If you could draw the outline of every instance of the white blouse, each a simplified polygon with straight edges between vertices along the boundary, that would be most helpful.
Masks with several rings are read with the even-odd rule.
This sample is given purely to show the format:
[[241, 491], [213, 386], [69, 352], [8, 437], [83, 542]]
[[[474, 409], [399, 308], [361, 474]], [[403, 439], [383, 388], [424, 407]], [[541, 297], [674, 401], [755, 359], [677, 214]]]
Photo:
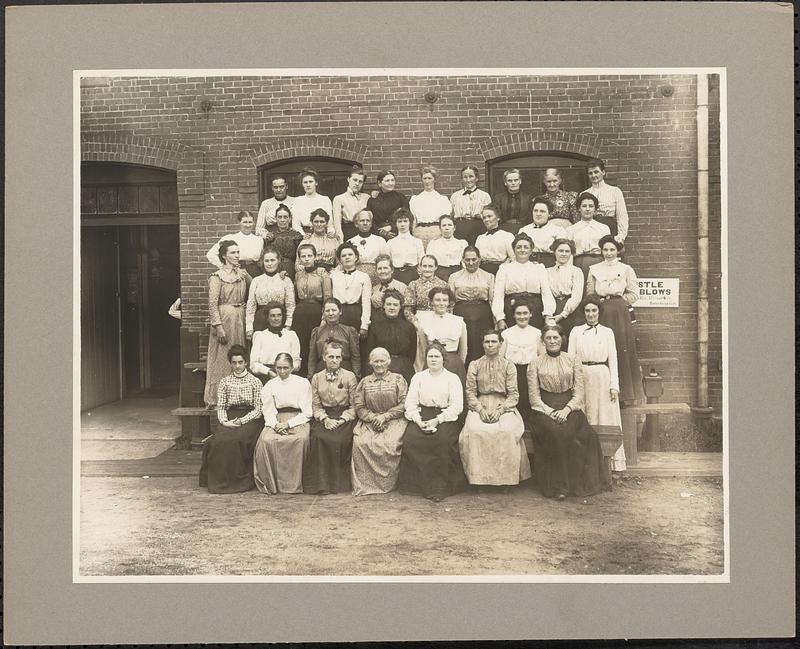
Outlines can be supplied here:
[[494, 297], [492, 305], [492, 311], [497, 321], [505, 320], [504, 301], [506, 295], [523, 292], [541, 294], [543, 305], [543, 315], [553, 315], [555, 310], [555, 300], [551, 291], [547, 271], [544, 265], [536, 262], [528, 262], [522, 264], [514, 260], [500, 266], [495, 279]]
[[292, 357], [294, 371], [299, 370], [301, 363], [301, 346], [297, 335], [293, 330], [283, 329], [280, 336], [268, 330], [253, 333], [250, 361], [250, 369], [255, 374], [264, 376], [268, 375], [267, 365], [273, 366], [278, 353], [289, 353]]
[[262, 412], [266, 428], [273, 428], [278, 424], [277, 414], [279, 408], [295, 408], [302, 411], [287, 421], [290, 428], [304, 424], [311, 420], [313, 415], [312, 402], [312, 394], [310, 382], [305, 378], [295, 375], [290, 375], [285, 381], [277, 377], [272, 379], [264, 385], [261, 392]]
[[420, 330], [427, 339], [427, 342], [438, 340], [448, 352], [458, 352], [463, 362], [466, 358], [468, 342], [466, 324], [462, 317], [449, 313], [439, 315], [432, 311], [417, 311], [417, 317]]
[[295, 197], [292, 206], [292, 227], [299, 232], [305, 233], [303, 227], [310, 228], [311, 226], [310, 214], [317, 209], [323, 208], [329, 216], [327, 232], [335, 236], [335, 229], [333, 221], [333, 213], [332, 202], [329, 197], [319, 194], [315, 195], [313, 198], [305, 195]]
[[399, 234], [387, 242], [392, 261], [393, 266], [399, 269], [408, 266], [418, 266], [421, 259], [425, 254], [424, 245], [422, 241], [409, 233]]
[[498, 228], [491, 233], [487, 232], [478, 236], [476, 240], [476, 246], [480, 252], [482, 260], [493, 262], [503, 262], [509, 259], [514, 259], [513, 244], [515, 237], [512, 233]]
[[551, 290], [555, 298], [569, 296], [562, 310], [561, 315], [565, 317], [569, 316], [580, 304], [583, 296], [584, 284], [584, 278], [581, 269], [570, 263], [563, 265], [558, 264], [547, 269]]
[[599, 240], [604, 236], [611, 234], [610, 227], [593, 219], [589, 221], [580, 221], [570, 226], [566, 230], [567, 238], [574, 242], [576, 249], [576, 254], [599, 253]]
[[451, 195], [450, 200], [453, 215], [455, 219], [469, 217], [479, 218], [483, 208], [491, 202], [491, 198], [489, 194], [481, 189], [475, 188], [471, 193], [467, 194], [464, 189], [458, 190]]
[[566, 230], [556, 223], [549, 222], [540, 227], [533, 224], [527, 225], [520, 229], [519, 234], [525, 233], [534, 241], [534, 252], [552, 252], [550, 247], [555, 239], [560, 238], [568, 239]]
[[443, 215], [452, 215], [452, 207], [450, 202], [447, 197], [434, 190], [430, 191], [425, 191], [411, 197], [409, 203], [409, 207], [415, 218], [417, 225], [421, 224], [438, 223], [439, 218]]
[[529, 325], [524, 328], [514, 325], [506, 329], [501, 333], [502, 343], [500, 353], [503, 357], [517, 365], [527, 365], [545, 350], [541, 338], [541, 332], [537, 327]]
[[461, 264], [463, 252], [469, 243], [465, 240], [452, 237], [448, 239], [440, 237], [428, 242], [426, 253], [435, 257], [439, 266], [448, 266], [446, 267], [458, 266]]
[[253, 331], [254, 316], [259, 305], [265, 305], [272, 301], [280, 302], [284, 305], [286, 316], [286, 326], [291, 327], [296, 303], [294, 286], [291, 280], [278, 274], [271, 276], [264, 274], [255, 278], [250, 284], [246, 309], [246, 331]]
[[385, 239], [379, 236], [372, 234], [365, 237], [359, 234], [348, 240], [358, 251], [359, 255], [359, 263], [374, 263], [377, 256], [384, 254], [390, 254], [390, 250]]
[[421, 406], [435, 407], [443, 409], [439, 417], [442, 422], [456, 421], [463, 408], [463, 388], [460, 380], [457, 375], [444, 369], [437, 375], [432, 375], [429, 369], [417, 373], [412, 377], [405, 402], [405, 418], [418, 424], [422, 422], [420, 410]]
[[229, 235], [225, 235], [213, 246], [208, 251], [206, 257], [209, 262], [217, 268], [221, 268], [223, 264], [220, 261], [219, 256], [220, 245], [222, 241], [227, 240], [235, 241], [240, 250], [240, 262], [243, 266], [246, 262], [259, 262], [264, 244], [263, 238], [255, 234], [245, 235], [240, 231]]
[[614, 335], [613, 330], [608, 327], [599, 324], [595, 327], [584, 324], [571, 329], [568, 350], [569, 355], [576, 355], [581, 362], [607, 363], [610, 375], [610, 388], [619, 391], [618, 368], [618, 362]]
[[362, 307], [361, 324], [361, 329], [368, 329], [371, 319], [371, 299], [372, 287], [370, 278], [364, 271], [354, 270], [350, 273], [345, 273], [342, 269], [337, 268], [331, 271], [330, 276], [332, 287], [332, 295], [343, 304], [356, 304], [360, 302]]
[[636, 275], [632, 267], [616, 259], [610, 262], [606, 261], [590, 266], [586, 289], [587, 294], [596, 294], [601, 297], [614, 296], [622, 296], [629, 305], [635, 303], [638, 298], [638, 288]]

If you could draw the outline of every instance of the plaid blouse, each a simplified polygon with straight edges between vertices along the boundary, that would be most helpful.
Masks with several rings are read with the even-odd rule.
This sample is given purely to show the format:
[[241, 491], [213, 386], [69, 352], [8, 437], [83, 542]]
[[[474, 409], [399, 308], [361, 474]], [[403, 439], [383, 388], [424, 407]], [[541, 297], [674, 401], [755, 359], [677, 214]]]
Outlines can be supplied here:
[[228, 421], [227, 410], [231, 408], [250, 408], [249, 412], [239, 418], [241, 423], [245, 424], [261, 416], [261, 394], [262, 386], [261, 381], [248, 371], [244, 376], [240, 377], [230, 374], [222, 378], [218, 383], [217, 414], [220, 422]]

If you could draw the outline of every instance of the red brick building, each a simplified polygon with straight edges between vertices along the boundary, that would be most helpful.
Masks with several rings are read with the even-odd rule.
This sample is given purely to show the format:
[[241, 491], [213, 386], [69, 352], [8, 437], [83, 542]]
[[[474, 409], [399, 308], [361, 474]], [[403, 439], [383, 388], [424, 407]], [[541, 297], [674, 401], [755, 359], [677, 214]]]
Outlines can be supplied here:
[[[418, 168], [429, 163], [440, 169], [438, 190], [447, 195], [460, 187], [459, 170], [466, 163], [484, 170], [478, 185], [492, 193], [501, 189], [502, 168], [521, 167], [527, 192], [540, 193], [541, 170], [551, 165], [564, 169], [566, 189], [580, 190], [590, 186], [582, 167], [589, 157], [606, 160], [609, 184], [620, 186], [625, 195], [631, 222], [625, 259], [642, 278], [680, 278], [680, 303], [678, 308], [637, 308], [637, 333], [645, 373], [653, 366], [664, 376], [665, 400], [696, 404], [698, 343], [698, 75], [562, 75], [558, 76], [380, 76], [87, 78], [81, 82], [83, 406], [89, 407], [177, 376], [178, 324], [166, 317], [166, 307], [181, 292], [184, 328], [199, 333], [201, 350], [207, 339], [207, 249], [223, 234], [235, 231], [235, 214], [242, 209], [255, 210], [268, 195], [270, 174], [314, 165], [324, 173], [323, 194], [344, 191], [343, 169], [356, 162], [365, 166], [370, 186], [381, 168], [397, 170], [397, 188], [408, 196], [420, 192]], [[709, 341], [708, 388], [710, 405], [719, 413], [722, 403], [720, 146], [720, 85], [718, 75], [708, 75], [709, 173]]]

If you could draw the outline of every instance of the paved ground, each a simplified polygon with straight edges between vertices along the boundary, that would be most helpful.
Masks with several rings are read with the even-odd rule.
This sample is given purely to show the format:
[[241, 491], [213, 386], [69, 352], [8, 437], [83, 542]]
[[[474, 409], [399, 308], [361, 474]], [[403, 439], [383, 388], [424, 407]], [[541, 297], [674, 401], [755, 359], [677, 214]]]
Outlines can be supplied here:
[[541, 497], [528, 483], [510, 489], [474, 488], [438, 504], [397, 493], [357, 498], [345, 494], [320, 497], [257, 494], [211, 495], [197, 487], [198, 452], [168, 450], [180, 427], [168, 413], [175, 399], [135, 399], [82, 416], [81, 541], [81, 575], [282, 575], [647, 574], [720, 574], [723, 569], [723, 508], [720, 454], [643, 454], [641, 462], [610, 493], [558, 503]]

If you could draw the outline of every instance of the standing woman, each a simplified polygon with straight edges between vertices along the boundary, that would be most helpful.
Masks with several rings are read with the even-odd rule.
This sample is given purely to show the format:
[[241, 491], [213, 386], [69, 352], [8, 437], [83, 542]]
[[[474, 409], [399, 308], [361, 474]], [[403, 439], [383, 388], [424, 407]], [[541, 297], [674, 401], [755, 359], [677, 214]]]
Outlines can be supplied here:
[[341, 323], [360, 331], [361, 338], [365, 339], [369, 328], [371, 313], [371, 295], [372, 289], [369, 277], [366, 273], [357, 269], [356, 265], [359, 259], [359, 253], [352, 243], [342, 243], [337, 250], [337, 257], [340, 267], [333, 270], [330, 275], [332, 286], [332, 294], [341, 304], [342, 308]]
[[395, 275], [399, 281], [408, 284], [417, 276], [417, 269], [421, 259], [425, 254], [422, 241], [413, 236], [410, 232], [413, 221], [413, 217], [407, 208], [398, 208], [391, 217], [397, 234], [386, 243], [395, 269]]
[[481, 218], [481, 209], [491, 202], [491, 198], [487, 192], [477, 188], [478, 176], [478, 169], [474, 166], [468, 165], [462, 168], [461, 173], [463, 188], [453, 193], [450, 198], [452, 210], [456, 225], [455, 236], [465, 240], [471, 245], [475, 245], [477, 236], [486, 231]]
[[451, 275], [448, 281], [448, 287], [454, 297], [453, 313], [463, 318], [466, 326], [468, 339], [466, 365], [482, 355], [483, 333], [495, 326], [491, 305], [494, 295], [494, 277], [488, 272], [480, 268], [481, 258], [478, 249], [468, 245], [464, 250], [462, 262], [463, 269]]
[[444, 368], [444, 357], [446, 353], [439, 343], [431, 343], [426, 350], [426, 369], [414, 375], [411, 381], [405, 403], [405, 416], [409, 423], [403, 439], [403, 448], [399, 471], [398, 487], [401, 493], [423, 496], [437, 503], [464, 488], [466, 481], [459, 453], [458, 440], [460, 430], [457, 421], [463, 409], [463, 387], [458, 377]]
[[267, 382], [261, 390], [261, 400], [265, 426], [256, 444], [253, 460], [255, 484], [259, 491], [266, 494], [287, 493], [302, 493], [302, 471], [304, 462], [308, 454], [310, 428], [309, 423], [313, 415], [311, 386], [308, 380], [292, 373], [292, 368], [297, 362], [288, 353], [279, 353], [275, 360], [276, 377]]
[[559, 170], [555, 168], [549, 168], [545, 170], [544, 181], [546, 188], [546, 193], [540, 197], [547, 199], [552, 206], [550, 217], [550, 221], [565, 229], [574, 223], [578, 220], [577, 207], [577, 192], [565, 191], [561, 189], [562, 177]]
[[530, 466], [526, 448], [523, 440], [524, 422], [517, 409], [518, 399], [517, 373], [513, 363], [500, 356], [501, 336], [496, 330], [488, 330], [483, 335], [484, 355], [469, 365], [466, 383], [466, 402], [468, 411], [459, 440], [460, 455], [469, 484], [492, 485], [515, 485], [531, 476]]
[[618, 259], [618, 255], [624, 245], [609, 234], [600, 239], [599, 244], [604, 258], [603, 262], [590, 267], [586, 290], [587, 296], [597, 296], [604, 302], [599, 321], [614, 332], [617, 354], [621, 405], [624, 407], [644, 402], [641, 370], [637, 354], [636, 343], [628, 307], [637, 301], [637, 289], [636, 274], [632, 268]]
[[600, 239], [612, 233], [608, 226], [595, 220], [595, 216], [599, 203], [597, 198], [592, 194], [585, 192], [578, 197], [577, 202], [580, 216], [580, 220], [566, 229], [566, 235], [575, 245], [574, 265], [582, 270], [585, 283], [588, 278], [589, 267], [602, 261], [602, 255], [599, 244]]
[[279, 205], [275, 212], [275, 225], [267, 226], [264, 236], [264, 240], [267, 246], [277, 251], [281, 258], [280, 270], [285, 271], [292, 280], [295, 276], [296, 258], [297, 249], [304, 235], [291, 227], [292, 214], [290, 208], [285, 205]]
[[396, 182], [396, 173], [389, 170], [383, 170], [377, 174], [378, 191], [377, 195], [368, 199], [366, 209], [373, 213], [374, 221], [373, 226], [375, 233], [388, 240], [396, 236], [396, 230], [392, 218], [396, 210], [402, 208], [408, 209], [409, 203], [405, 195], [395, 190]]
[[515, 259], [501, 266], [495, 278], [494, 295], [492, 310], [498, 326], [501, 331], [507, 327], [507, 323], [513, 322], [513, 307], [519, 301], [527, 302], [532, 311], [532, 324], [538, 328], [543, 327], [545, 317], [551, 317], [555, 310], [555, 301], [550, 287], [546, 268], [542, 264], [530, 261], [534, 243], [526, 234], [520, 233], [513, 242]]
[[569, 239], [556, 239], [551, 246], [556, 262], [554, 266], [547, 269], [549, 282], [556, 304], [554, 315], [555, 323], [561, 326], [567, 338], [579, 314], [578, 308], [583, 297], [584, 287], [584, 277], [580, 269], [573, 265], [572, 261], [575, 250], [574, 244]]
[[378, 257], [390, 253], [386, 240], [372, 233], [373, 216], [368, 210], [361, 210], [355, 215], [354, 220], [355, 235], [346, 240], [358, 250], [359, 256], [357, 268], [368, 275], [373, 285], [378, 282], [375, 265]]
[[482, 269], [494, 276], [502, 263], [514, 258], [512, 245], [516, 235], [500, 228], [501, 211], [498, 205], [491, 203], [483, 208], [481, 215], [487, 232], [478, 236], [475, 245], [480, 252]]
[[314, 246], [317, 254], [317, 264], [329, 271], [335, 266], [335, 257], [339, 242], [335, 235], [328, 232], [328, 227], [330, 219], [329, 213], [322, 209], [318, 209], [311, 213], [311, 232], [303, 237], [303, 243], [309, 243]]
[[444, 361], [444, 368], [457, 375], [463, 384], [466, 376], [465, 362], [467, 358], [468, 342], [467, 329], [463, 318], [448, 312], [452, 308], [453, 296], [449, 288], [445, 287], [436, 288], [430, 290], [429, 298], [433, 308], [432, 312], [420, 312], [418, 322], [419, 354], [417, 358], [416, 367], [417, 371], [424, 369], [425, 351], [431, 342], [438, 341], [443, 347], [445, 352]]
[[334, 297], [324, 299], [323, 306], [323, 324], [314, 328], [311, 334], [309, 345], [308, 373], [310, 378], [319, 371], [324, 362], [326, 344], [332, 341], [338, 342], [342, 349], [342, 358], [340, 362], [342, 367], [355, 373], [358, 379], [361, 375], [361, 361], [358, 332], [353, 327], [341, 324], [341, 303]]
[[299, 338], [296, 333], [286, 327], [285, 305], [278, 302], [272, 302], [265, 307], [267, 326], [264, 330], [254, 332], [252, 339], [252, 348], [250, 356], [250, 371], [264, 383], [277, 376], [275, 366], [277, 356], [282, 353], [288, 353], [294, 360], [293, 371], [298, 372], [301, 366], [301, 350]]
[[370, 351], [369, 360], [372, 372], [358, 383], [354, 404], [358, 419], [353, 434], [351, 477], [354, 496], [391, 492], [397, 483], [403, 436], [407, 425], [404, 414], [408, 386], [406, 380], [399, 374], [390, 371], [390, 353], [385, 349], [378, 347]]
[[[621, 417], [619, 403], [619, 389], [617, 355], [614, 333], [611, 329], [599, 323], [603, 301], [596, 297], [589, 297], [582, 303], [586, 324], [575, 327], [570, 334], [568, 352], [582, 362], [584, 375], [585, 391], [584, 411], [588, 421], [593, 426], [608, 425], [621, 427]], [[624, 446], [620, 445], [613, 457], [613, 471], [622, 471], [626, 469]]]
[[291, 326], [295, 309], [295, 294], [293, 282], [281, 272], [281, 258], [278, 252], [270, 247], [264, 250], [263, 261], [264, 274], [259, 276], [252, 281], [247, 299], [246, 316], [246, 339], [251, 340], [254, 332], [264, 330], [267, 326], [267, 305], [277, 302], [285, 306], [286, 326]]
[[514, 307], [514, 319], [516, 324], [502, 331], [501, 335], [502, 339], [501, 355], [507, 360], [513, 363], [516, 367], [519, 396], [518, 410], [526, 420], [530, 417], [530, 403], [528, 394], [527, 373], [529, 365], [534, 359], [544, 351], [540, 329], [530, 325], [531, 315], [531, 307], [525, 302], [518, 302]]
[[254, 233], [254, 218], [251, 212], [244, 210], [238, 213], [239, 231], [223, 237], [213, 246], [208, 251], [206, 257], [210, 263], [218, 268], [222, 268], [223, 262], [220, 262], [219, 252], [222, 241], [227, 240], [235, 242], [240, 249], [240, 266], [250, 274], [251, 278], [261, 274], [260, 261], [264, 242], [262, 238]]
[[304, 243], [298, 247], [298, 260], [299, 264], [295, 279], [297, 298], [294, 318], [292, 328], [297, 334], [300, 344], [302, 358], [299, 373], [304, 376], [308, 376], [308, 359], [310, 342], [312, 331], [322, 319], [322, 305], [324, 300], [332, 297], [332, 285], [328, 271], [316, 264], [316, 249], [312, 244]]
[[247, 371], [247, 353], [242, 345], [231, 345], [226, 355], [229, 361], [230, 373], [222, 378], [218, 384], [217, 410], [213, 434], [204, 442], [199, 480], [199, 486], [208, 488], [210, 493], [234, 493], [247, 491], [253, 488], [253, 450], [261, 429], [261, 382]]
[[209, 302], [208, 307], [211, 330], [208, 343], [206, 379], [204, 395], [205, 402], [210, 409], [217, 404], [217, 385], [221, 378], [229, 373], [230, 367], [227, 353], [232, 345], [242, 345], [246, 344], [245, 331], [245, 310], [248, 288], [252, 278], [239, 267], [239, 247], [234, 241], [224, 240], [220, 243], [219, 258], [223, 265], [209, 277]]
[[315, 212], [321, 209], [329, 216], [326, 225], [326, 231], [338, 242], [333, 224], [329, 221], [333, 211], [331, 198], [317, 193], [319, 182], [319, 174], [311, 168], [305, 168], [298, 175], [305, 195], [295, 197], [292, 206], [293, 218], [292, 227], [299, 232], [309, 234], [312, 230], [312, 218]]
[[541, 197], [533, 198], [531, 206], [532, 216], [532, 223], [520, 229], [520, 233], [526, 233], [534, 243], [534, 259], [549, 268], [556, 264], [551, 248], [553, 240], [566, 238], [566, 231], [560, 226], [549, 220], [552, 208], [549, 200]]
[[394, 270], [390, 256], [387, 254], [377, 256], [375, 263], [376, 276], [378, 281], [373, 284], [371, 300], [371, 319], [373, 323], [383, 320], [384, 315], [383, 310], [384, 300], [383, 302], [384, 294], [390, 289], [397, 291], [404, 297], [407, 286], [394, 278], [393, 274]]
[[561, 329], [556, 325], [547, 325], [542, 333], [546, 352], [532, 361], [528, 370], [529, 397], [532, 409], [531, 421], [533, 430], [534, 460], [533, 470], [537, 485], [543, 496], [563, 499], [570, 495], [583, 497], [610, 488], [605, 472], [602, 452], [597, 434], [587, 421], [582, 409], [584, 401], [584, 376], [580, 360], [562, 351], [563, 341]]
[[367, 339], [366, 349], [385, 348], [390, 355], [390, 370], [403, 376], [409, 382], [414, 372], [414, 363], [417, 351], [417, 329], [405, 319], [403, 312], [403, 295], [399, 291], [389, 288], [382, 295], [382, 303], [380, 308], [383, 314], [378, 326], [372, 326], [369, 331]]
[[415, 224], [413, 232], [414, 236], [422, 240], [426, 251], [428, 244], [439, 236], [440, 219], [442, 215], [451, 215], [452, 207], [448, 198], [436, 191], [435, 186], [438, 171], [430, 165], [422, 168], [420, 172], [423, 191], [419, 194], [412, 196], [409, 202], [409, 207], [415, 219]]
[[431, 255], [425, 254], [421, 260], [418, 268], [419, 277], [408, 284], [404, 298], [404, 309], [407, 319], [416, 325], [418, 313], [425, 311], [431, 311], [432, 307], [429, 297], [430, 291], [434, 288], [445, 288], [447, 283], [435, 275], [437, 267], [436, 258]]
[[445, 214], [438, 219], [440, 237], [428, 242], [426, 250], [426, 254], [434, 257], [437, 261], [436, 276], [446, 282], [453, 273], [462, 269], [461, 260], [463, 252], [468, 244], [465, 240], [454, 238], [455, 224], [452, 216]]
[[313, 415], [309, 443], [309, 451], [303, 470], [303, 492], [309, 494], [326, 494], [351, 491], [350, 470], [354, 423], [356, 419], [355, 398], [358, 381], [354, 373], [342, 367], [342, 344], [333, 341], [326, 344], [324, 353], [325, 367], [311, 378]]

